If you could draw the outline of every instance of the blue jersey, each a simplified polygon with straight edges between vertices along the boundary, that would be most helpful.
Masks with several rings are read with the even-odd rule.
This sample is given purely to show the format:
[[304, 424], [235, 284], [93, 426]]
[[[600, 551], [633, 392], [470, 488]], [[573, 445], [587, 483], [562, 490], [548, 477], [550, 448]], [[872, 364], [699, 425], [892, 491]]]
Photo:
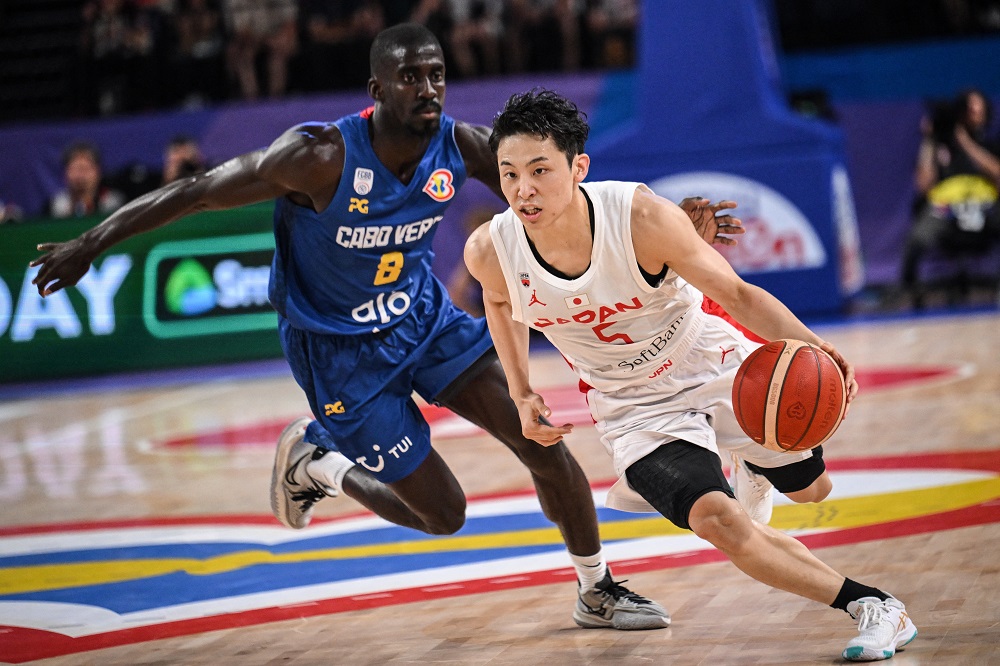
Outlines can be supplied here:
[[293, 327], [322, 334], [352, 334], [376, 332], [391, 327], [406, 316], [435, 278], [431, 272], [433, 234], [453, 196], [466, 179], [466, 168], [454, 137], [454, 119], [442, 113], [440, 129], [430, 143], [409, 184], [404, 184], [380, 162], [369, 141], [367, 113], [349, 115], [335, 122], [345, 142], [345, 163], [340, 183], [331, 204], [320, 213], [298, 205], [283, 197], [276, 202], [274, 217], [276, 248], [268, 291], [272, 305]]

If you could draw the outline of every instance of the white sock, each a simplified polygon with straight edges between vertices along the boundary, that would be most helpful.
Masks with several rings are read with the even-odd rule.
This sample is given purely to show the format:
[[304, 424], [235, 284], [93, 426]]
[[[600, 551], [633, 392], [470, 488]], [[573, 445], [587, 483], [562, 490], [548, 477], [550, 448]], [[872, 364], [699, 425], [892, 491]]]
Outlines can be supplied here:
[[343, 480], [348, 470], [355, 464], [338, 451], [331, 450], [317, 460], [310, 460], [306, 466], [307, 473], [313, 480], [323, 486], [323, 490], [330, 496], [337, 496], [342, 489]]
[[580, 556], [569, 553], [570, 558], [573, 563], [580, 585], [580, 589], [583, 591], [594, 589], [599, 582], [604, 578], [607, 570], [607, 565], [603, 553], [603, 548], [595, 554], [588, 556]]

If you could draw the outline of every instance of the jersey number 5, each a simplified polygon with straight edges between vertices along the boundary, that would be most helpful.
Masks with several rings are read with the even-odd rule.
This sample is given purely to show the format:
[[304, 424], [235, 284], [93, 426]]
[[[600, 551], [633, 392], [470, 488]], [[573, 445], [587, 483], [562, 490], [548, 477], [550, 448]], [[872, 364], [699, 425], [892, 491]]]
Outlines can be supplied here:
[[392, 283], [398, 279], [403, 267], [404, 262], [404, 258], [401, 252], [396, 251], [383, 254], [381, 258], [373, 284], [376, 286]]

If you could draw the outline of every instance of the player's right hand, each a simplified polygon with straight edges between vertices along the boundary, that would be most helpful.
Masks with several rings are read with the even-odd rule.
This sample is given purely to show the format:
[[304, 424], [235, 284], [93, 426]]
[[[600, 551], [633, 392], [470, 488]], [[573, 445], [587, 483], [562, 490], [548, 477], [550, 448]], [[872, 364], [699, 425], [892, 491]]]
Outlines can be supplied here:
[[530, 393], [519, 401], [517, 405], [521, 420], [523, 435], [527, 438], [535, 441], [544, 446], [549, 446], [559, 443], [565, 435], [569, 434], [573, 428], [572, 424], [567, 423], [560, 426], [554, 426], [548, 421], [551, 411], [545, 404], [542, 396], [536, 393]]
[[63, 243], [41, 243], [36, 248], [44, 254], [29, 263], [29, 267], [41, 267], [32, 282], [37, 288], [39, 294], [43, 297], [77, 283], [87, 272], [96, 256], [79, 237]]

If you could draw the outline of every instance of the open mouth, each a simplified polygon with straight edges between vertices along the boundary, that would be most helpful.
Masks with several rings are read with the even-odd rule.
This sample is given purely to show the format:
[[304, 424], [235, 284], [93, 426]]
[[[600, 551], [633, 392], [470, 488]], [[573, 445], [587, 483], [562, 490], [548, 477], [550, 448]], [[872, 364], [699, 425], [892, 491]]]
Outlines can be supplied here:
[[526, 220], [533, 221], [540, 217], [541, 209], [536, 206], [526, 205], [527, 206], [522, 206], [518, 209], [522, 217]]

